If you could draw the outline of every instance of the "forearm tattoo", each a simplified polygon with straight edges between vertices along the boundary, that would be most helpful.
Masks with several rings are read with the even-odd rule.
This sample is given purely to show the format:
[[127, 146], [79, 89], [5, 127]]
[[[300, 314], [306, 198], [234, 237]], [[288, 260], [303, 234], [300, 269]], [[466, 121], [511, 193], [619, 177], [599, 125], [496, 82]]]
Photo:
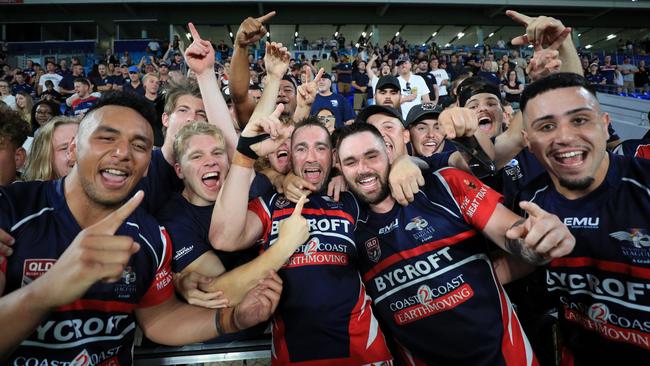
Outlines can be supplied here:
[[[507, 236], [505, 239], [505, 246], [507, 251], [516, 256], [522, 259], [526, 262], [535, 265], [543, 265], [549, 262], [550, 259], [546, 258], [532, 249], [525, 246], [524, 239], [519, 238], [515, 239], [509, 239]], [[511, 228], [524, 224], [525, 219], [520, 219], [511, 226]]]

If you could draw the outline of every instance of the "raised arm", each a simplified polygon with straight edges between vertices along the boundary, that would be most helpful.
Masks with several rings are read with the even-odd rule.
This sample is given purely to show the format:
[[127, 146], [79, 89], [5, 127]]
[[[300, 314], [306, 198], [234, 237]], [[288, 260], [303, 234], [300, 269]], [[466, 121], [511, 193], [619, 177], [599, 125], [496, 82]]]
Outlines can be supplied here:
[[215, 53], [210, 41], [202, 40], [198, 32], [193, 24], [189, 22], [188, 26], [193, 38], [193, 42], [187, 49], [185, 53], [185, 58], [188, 66], [196, 75], [197, 81], [200, 88], [207, 116], [208, 122], [218, 127], [222, 132], [225, 139], [227, 153], [230, 161], [234, 155], [238, 139], [227, 105], [218, 87], [216, 76], [214, 72]]
[[263, 24], [269, 20], [276, 14], [273, 11], [259, 18], [248, 17], [241, 23], [236, 35], [234, 45], [234, 49], [231, 62], [231, 72], [229, 76], [229, 87], [241, 129], [248, 122], [255, 108], [255, 102], [248, 93], [250, 78], [248, 59], [248, 47], [256, 43], [266, 35], [267, 31]]

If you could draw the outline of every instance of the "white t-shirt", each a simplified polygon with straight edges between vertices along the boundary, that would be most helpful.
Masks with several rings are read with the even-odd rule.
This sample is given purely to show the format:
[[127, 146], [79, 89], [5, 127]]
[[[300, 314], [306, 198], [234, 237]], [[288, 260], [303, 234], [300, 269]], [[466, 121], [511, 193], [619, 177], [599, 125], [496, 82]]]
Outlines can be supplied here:
[[149, 49], [154, 52], [157, 52], [160, 48], [160, 46], [158, 42], [156, 41], [150, 41], [148, 44]]
[[423, 95], [428, 95], [430, 91], [426, 84], [425, 80], [421, 77], [417, 75], [411, 73], [410, 77], [408, 81], [408, 86], [406, 81], [401, 75], [398, 78], [400, 85], [402, 96], [408, 96], [412, 94], [416, 94], [417, 96], [413, 101], [407, 102], [401, 104], [401, 108], [402, 114], [405, 120], [408, 114], [408, 113], [413, 106], [417, 105], [422, 104], [422, 99], [421, 99]]
[[437, 84], [439, 88], [439, 96], [444, 96], [448, 94], [446, 85], [442, 85], [445, 80], [449, 80], [449, 76], [446, 70], [439, 68], [438, 69], [434, 71], [430, 71], [431, 74], [435, 76]]
[[43, 75], [42, 75], [39, 80], [39, 84], [42, 88], [43, 91], [46, 90], [45, 83], [45, 81], [50, 80], [52, 81], [54, 86], [54, 90], [59, 91], [59, 84], [63, 78], [61, 75], [55, 74], [47, 73]]
[[6, 95], [8, 96], [1, 96], [0, 99], [12, 109], [15, 110], [17, 109], [15, 96], [11, 95]]

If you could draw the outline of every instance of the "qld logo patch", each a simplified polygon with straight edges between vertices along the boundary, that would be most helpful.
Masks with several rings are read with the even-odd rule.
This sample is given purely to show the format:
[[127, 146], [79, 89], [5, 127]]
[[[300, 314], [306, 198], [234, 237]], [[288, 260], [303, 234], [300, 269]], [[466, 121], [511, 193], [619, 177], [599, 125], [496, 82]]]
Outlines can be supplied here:
[[46, 272], [53, 266], [56, 260], [52, 259], [28, 259], [24, 261], [23, 275], [22, 280], [21, 287], [27, 286]]
[[379, 241], [377, 237], [373, 237], [365, 242], [365, 246], [370, 260], [376, 263], [378, 262], [381, 256], [381, 250], [379, 245]]

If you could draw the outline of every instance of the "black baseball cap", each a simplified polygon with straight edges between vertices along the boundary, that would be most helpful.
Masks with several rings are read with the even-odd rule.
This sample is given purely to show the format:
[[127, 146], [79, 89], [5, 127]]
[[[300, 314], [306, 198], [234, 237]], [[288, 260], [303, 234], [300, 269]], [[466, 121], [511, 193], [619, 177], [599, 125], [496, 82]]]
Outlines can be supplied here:
[[406, 129], [406, 123], [402, 117], [401, 111], [399, 111], [391, 107], [380, 105], [371, 105], [361, 110], [355, 119], [355, 123], [366, 123], [368, 118], [373, 115], [378, 114], [385, 114], [399, 119]]
[[332, 76], [331, 75], [327, 73], [323, 73], [323, 76], [322, 74], [321, 79], [327, 79], [332, 80]]
[[399, 58], [396, 63], [396, 66], [399, 66], [406, 62], [410, 62], [410, 59], [407, 57], [402, 57], [404, 58]]
[[376, 88], [377, 90], [384, 89], [391, 87], [398, 90], [401, 94], [401, 89], [399, 81], [396, 76], [389, 75], [380, 77], [377, 83]]
[[442, 106], [431, 103], [426, 103], [418, 105], [412, 107], [409, 112], [406, 119], [406, 126], [409, 127], [414, 124], [426, 118], [426, 117], [430, 118], [437, 119], [443, 110]]

